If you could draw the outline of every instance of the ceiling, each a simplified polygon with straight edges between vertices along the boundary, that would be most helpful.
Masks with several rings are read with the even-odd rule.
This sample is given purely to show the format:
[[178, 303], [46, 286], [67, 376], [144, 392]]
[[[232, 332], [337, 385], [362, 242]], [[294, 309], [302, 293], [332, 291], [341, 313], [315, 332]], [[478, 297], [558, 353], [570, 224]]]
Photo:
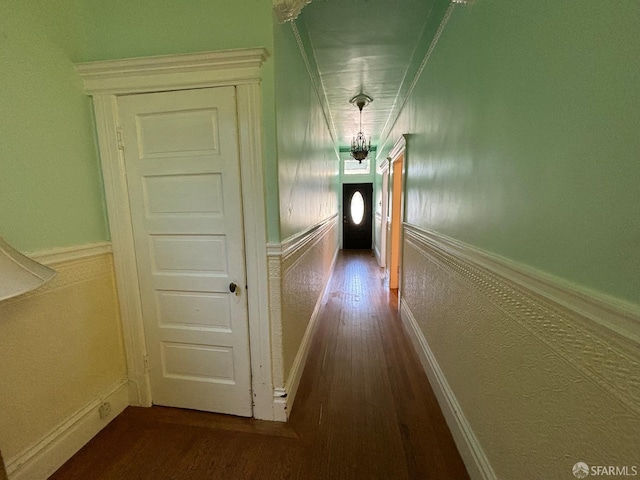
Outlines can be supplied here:
[[359, 111], [348, 101], [356, 95], [363, 92], [373, 98], [373, 102], [363, 109], [363, 132], [372, 138], [372, 144], [377, 145], [385, 137], [395, 121], [416, 71], [437, 28], [442, 4], [449, 3], [437, 0], [315, 0], [305, 7], [295, 23], [300, 32], [308, 59], [323, 99], [325, 112], [339, 148], [343, 150], [348, 149], [352, 138], [359, 130]]

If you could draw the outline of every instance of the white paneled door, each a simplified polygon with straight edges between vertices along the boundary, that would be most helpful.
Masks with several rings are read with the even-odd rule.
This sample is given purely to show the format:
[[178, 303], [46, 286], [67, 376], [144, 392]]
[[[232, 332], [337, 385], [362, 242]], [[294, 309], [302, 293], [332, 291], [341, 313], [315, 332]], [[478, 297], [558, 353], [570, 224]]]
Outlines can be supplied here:
[[118, 106], [143, 310], [153, 404], [248, 416], [252, 413], [246, 282], [235, 91], [234, 86], [193, 90], [144, 94], [119, 97]]

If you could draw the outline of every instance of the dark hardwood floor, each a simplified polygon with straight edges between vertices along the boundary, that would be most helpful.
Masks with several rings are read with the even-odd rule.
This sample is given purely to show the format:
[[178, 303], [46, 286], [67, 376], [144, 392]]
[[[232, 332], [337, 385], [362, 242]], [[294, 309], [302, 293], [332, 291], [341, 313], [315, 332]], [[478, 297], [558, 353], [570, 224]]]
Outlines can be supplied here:
[[368, 251], [343, 251], [340, 255], [330, 286], [327, 302], [322, 308], [316, 332], [289, 422], [285, 424], [192, 411], [160, 407], [144, 408], [129, 407], [50, 478], [57, 480], [138, 479], [142, 480], [255, 479], [343, 480], [360, 479], [400, 480], [405, 479], [463, 480], [468, 476], [419, 360], [403, 330], [397, 312], [397, 296], [385, 289], [382, 273]]

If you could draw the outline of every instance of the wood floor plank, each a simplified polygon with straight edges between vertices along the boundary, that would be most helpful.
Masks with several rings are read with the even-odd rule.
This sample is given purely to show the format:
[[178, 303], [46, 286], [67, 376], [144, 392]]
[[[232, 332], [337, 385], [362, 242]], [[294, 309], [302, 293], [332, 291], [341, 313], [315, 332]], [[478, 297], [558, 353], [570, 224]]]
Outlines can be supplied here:
[[283, 424], [171, 408], [153, 407], [149, 409], [130, 407], [53, 475], [52, 480], [172, 479], [179, 480], [209, 479], [390, 480], [418, 479], [465, 480], [468, 476], [418, 358], [403, 330], [397, 312], [397, 294], [385, 288], [383, 276], [368, 250], [341, 252], [318, 323], [289, 423]]

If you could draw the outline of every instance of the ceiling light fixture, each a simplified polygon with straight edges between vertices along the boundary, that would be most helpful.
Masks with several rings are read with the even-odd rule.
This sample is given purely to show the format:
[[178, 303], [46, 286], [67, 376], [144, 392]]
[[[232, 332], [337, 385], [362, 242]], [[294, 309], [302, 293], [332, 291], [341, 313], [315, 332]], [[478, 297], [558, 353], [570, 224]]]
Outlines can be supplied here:
[[350, 152], [352, 157], [360, 163], [364, 160], [367, 159], [371, 150], [371, 138], [367, 141], [362, 129], [362, 109], [374, 100], [366, 94], [360, 93], [362, 94], [357, 95], [350, 100], [350, 103], [356, 106], [359, 110], [360, 120], [359, 131], [357, 135], [352, 139]]

